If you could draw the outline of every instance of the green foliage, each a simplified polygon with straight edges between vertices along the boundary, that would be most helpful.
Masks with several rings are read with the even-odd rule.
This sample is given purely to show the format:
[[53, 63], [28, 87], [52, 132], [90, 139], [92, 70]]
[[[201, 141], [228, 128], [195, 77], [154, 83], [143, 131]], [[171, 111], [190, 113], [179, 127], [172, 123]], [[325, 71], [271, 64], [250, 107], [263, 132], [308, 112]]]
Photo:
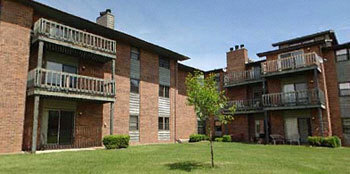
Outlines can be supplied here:
[[209, 139], [209, 137], [203, 134], [194, 134], [190, 135], [189, 143], [190, 142], [197, 142], [204, 141]]
[[215, 79], [215, 75], [211, 73], [208, 77], [204, 78], [204, 73], [196, 71], [194, 74], [189, 74], [186, 78], [186, 84], [188, 99], [188, 105], [194, 106], [196, 114], [201, 120], [208, 120], [212, 117], [217, 117], [223, 124], [227, 124], [229, 121], [233, 120], [233, 115], [235, 111], [235, 107], [230, 107], [231, 114], [226, 115], [222, 114], [223, 109], [227, 108], [227, 99], [224, 94], [224, 91], [218, 92], [217, 85]]
[[216, 140], [214, 141], [219, 142], [223, 142], [223, 138], [222, 137], [218, 137], [214, 139]]
[[231, 142], [232, 140], [231, 141], [231, 136], [229, 135], [225, 135], [221, 138], [223, 138], [223, 142]]
[[308, 141], [310, 145], [315, 146], [319, 146], [330, 147], [334, 148], [341, 147], [341, 139], [339, 137], [335, 136], [325, 137], [315, 136], [311, 137], [312, 136], [308, 137]]
[[130, 136], [128, 135], [108, 135], [103, 138], [103, 142], [104, 146], [108, 149], [112, 149], [127, 148], [129, 145]]

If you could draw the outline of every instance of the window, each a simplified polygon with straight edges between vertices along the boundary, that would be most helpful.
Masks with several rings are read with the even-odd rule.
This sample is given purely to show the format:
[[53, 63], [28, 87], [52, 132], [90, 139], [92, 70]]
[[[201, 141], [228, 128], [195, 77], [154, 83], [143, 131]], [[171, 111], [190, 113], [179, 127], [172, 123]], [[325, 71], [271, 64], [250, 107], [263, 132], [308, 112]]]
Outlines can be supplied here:
[[339, 83], [340, 96], [350, 96], [350, 82], [345, 82], [343, 83]]
[[167, 117], [159, 117], [158, 120], [158, 126], [159, 130], [169, 130], [169, 118]]
[[222, 131], [222, 125], [220, 121], [215, 121], [215, 131], [220, 132]]
[[130, 115], [129, 124], [129, 130], [131, 131], [135, 131], [139, 130], [138, 116], [136, 115]]
[[159, 58], [159, 67], [164, 67], [162, 68], [170, 69], [170, 61], [167, 59], [163, 58]]
[[47, 83], [50, 84], [54, 85], [58, 85], [62, 82], [62, 86], [69, 87], [76, 87], [77, 79], [78, 78], [74, 77], [70, 76], [71, 77], [64, 76], [59, 74], [59, 72], [64, 72], [72, 74], [77, 74], [77, 67], [73, 66], [55, 62], [47, 61], [46, 64], [46, 69], [48, 70], [52, 70], [49, 72], [47, 72]]
[[341, 50], [337, 50], [336, 53], [336, 59], [339, 63], [339, 61], [344, 61], [349, 60], [349, 53], [347, 49], [343, 49]]
[[135, 93], [137, 93], [138, 95], [139, 91], [139, 80], [134, 79], [130, 79], [130, 92]]
[[140, 59], [140, 54], [139, 49], [132, 47], [131, 50], [131, 59], [138, 60]]
[[350, 118], [343, 118], [343, 130], [344, 134], [350, 134]]
[[215, 81], [217, 86], [217, 90], [220, 92], [221, 91], [220, 84], [221, 84], [220, 81], [220, 73], [216, 73], [215, 76]]
[[169, 87], [168, 86], [160, 85], [159, 86], [159, 97], [162, 97], [169, 98]]
[[303, 50], [298, 50], [296, 51], [284, 53], [279, 54], [279, 56], [278, 56], [280, 59], [292, 57], [296, 56], [301, 55], [303, 54]]
[[197, 122], [197, 133], [200, 134], [206, 134], [205, 127], [205, 121], [199, 120]]

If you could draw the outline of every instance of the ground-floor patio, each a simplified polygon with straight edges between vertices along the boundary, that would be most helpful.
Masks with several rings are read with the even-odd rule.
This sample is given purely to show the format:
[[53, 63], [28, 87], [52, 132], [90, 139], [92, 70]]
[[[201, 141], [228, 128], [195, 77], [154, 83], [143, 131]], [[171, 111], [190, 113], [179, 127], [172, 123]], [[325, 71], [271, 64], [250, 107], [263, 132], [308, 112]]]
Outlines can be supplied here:
[[0, 173], [67, 173], [169, 173], [269, 173], [306, 173], [310, 174], [315, 173], [349, 173], [350, 169], [350, 148], [328, 148], [301, 146], [281, 145], [262, 145], [238, 143], [214, 143], [215, 160], [216, 168], [210, 169], [210, 151], [208, 142], [199, 142], [201, 143], [179, 144], [145, 145], [139, 146], [132, 146], [126, 149], [116, 150], [96, 150], [69, 152], [64, 152], [32, 155], [32, 154], [9, 155], [0, 157]]

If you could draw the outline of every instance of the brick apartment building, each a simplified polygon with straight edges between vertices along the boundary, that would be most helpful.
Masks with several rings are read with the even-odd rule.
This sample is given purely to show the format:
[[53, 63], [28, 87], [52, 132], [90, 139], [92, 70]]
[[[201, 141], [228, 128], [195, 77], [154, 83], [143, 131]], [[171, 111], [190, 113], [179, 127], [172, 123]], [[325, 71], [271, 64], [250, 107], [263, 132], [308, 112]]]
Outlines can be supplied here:
[[[205, 124], [198, 122], [192, 107], [186, 106], [186, 89], [184, 85], [185, 77], [196, 69], [178, 63], [189, 58], [177, 53], [118, 31], [114, 30], [114, 17], [110, 10], [102, 12], [95, 23], [33, 1], [23, 0], [0, 0], [0, 90], [0, 153], [8, 153], [63, 148], [75, 148], [101, 146], [102, 137], [111, 134], [130, 134], [132, 144], [173, 143], [179, 139], [187, 139], [192, 133], [205, 131]], [[292, 141], [305, 142], [308, 135], [338, 135], [346, 144], [350, 143], [350, 101], [350, 43], [339, 44], [333, 31], [326, 31], [273, 44], [275, 50], [256, 54], [266, 58], [259, 61], [252, 61], [243, 45], [232, 48], [227, 53], [227, 67], [206, 72], [215, 74], [219, 90], [225, 90], [231, 104], [235, 104], [237, 108], [234, 121], [227, 126], [215, 121], [215, 135], [220, 136], [226, 134], [231, 135], [234, 141], [256, 142], [269, 140], [267, 135], [281, 135]]]
[[231, 105], [235, 104], [237, 108], [235, 120], [230, 124], [225, 126], [216, 121], [215, 125], [215, 135], [220, 136], [224, 134], [231, 135], [234, 141], [259, 142], [268, 141], [268, 135], [280, 135], [293, 143], [305, 143], [309, 135], [318, 136], [324, 136], [335, 135], [341, 137], [344, 144], [350, 144], [350, 101], [350, 66], [349, 53], [350, 43], [339, 44], [333, 31], [329, 30], [272, 44], [277, 49], [256, 54], [263, 60], [253, 61], [248, 58], [248, 52], [244, 45], [237, 45], [227, 53], [227, 68], [205, 72], [206, 74], [215, 73], [219, 88], [224, 88]]
[[167, 49], [142, 40], [118, 31], [114, 30], [114, 17], [110, 10], [102, 12], [95, 23], [30, 0], [0, 0], [0, 68], [1, 72], [0, 77], [0, 153], [8, 153], [63, 148], [75, 148], [101, 146], [102, 137], [111, 134], [130, 134], [132, 144], [165, 143], [172, 143], [179, 139], [185, 139], [197, 131], [197, 119], [192, 107], [186, 106], [186, 92], [184, 84], [186, 75], [196, 69], [177, 63], [190, 58]]

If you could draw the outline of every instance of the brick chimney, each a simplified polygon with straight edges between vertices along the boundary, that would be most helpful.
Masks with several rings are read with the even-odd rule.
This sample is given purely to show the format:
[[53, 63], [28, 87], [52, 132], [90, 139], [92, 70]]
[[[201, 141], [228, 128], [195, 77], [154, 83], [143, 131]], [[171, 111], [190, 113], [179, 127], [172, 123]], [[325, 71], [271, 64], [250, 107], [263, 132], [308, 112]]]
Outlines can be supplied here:
[[243, 44], [239, 46], [237, 45], [236, 44], [235, 49], [232, 48], [231, 47], [229, 52], [227, 52], [227, 72], [242, 71], [246, 70], [245, 69], [245, 64], [248, 63], [249, 58], [248, 57], [248, 51], [245, 47], [244, 49], [244, 45]]
[[100, 16], [96, 19], [96, 23], [100, 25], [104, 26], [108, 28], [114, 29], [115, 25], [115, 18], [113, 14], [112, 14], [110, 9], [106, 9], [105, 11], [101, 12], [100, 11]]

